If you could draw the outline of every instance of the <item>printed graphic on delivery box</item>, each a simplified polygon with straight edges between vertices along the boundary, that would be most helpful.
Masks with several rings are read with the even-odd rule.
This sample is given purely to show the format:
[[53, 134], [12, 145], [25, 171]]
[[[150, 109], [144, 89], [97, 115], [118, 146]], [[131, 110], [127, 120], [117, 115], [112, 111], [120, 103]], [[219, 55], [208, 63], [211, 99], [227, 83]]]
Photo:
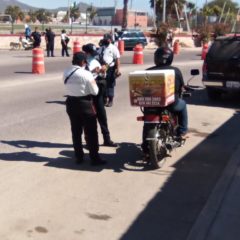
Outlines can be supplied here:
[[174, 102], [175, 75], [174, 70], [147, 70], [143, 71], [134, 71], [129, 74], [129, 79], [130, 101], [132, 106], [151, 107], [163, 107], [168, 105]]

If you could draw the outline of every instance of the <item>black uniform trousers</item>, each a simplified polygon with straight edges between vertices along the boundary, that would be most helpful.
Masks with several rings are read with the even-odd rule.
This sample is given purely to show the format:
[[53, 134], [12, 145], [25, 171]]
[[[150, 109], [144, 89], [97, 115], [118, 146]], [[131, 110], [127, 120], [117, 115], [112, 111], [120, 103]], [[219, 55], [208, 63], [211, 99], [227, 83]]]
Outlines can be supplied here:
[[61, 52], [63, 57], [66, 53], [66, 56], [69, 56], [68, 49], [67, 43], [66, 45], [63, 40], [61, 40], [62, 50]]
[[109, 67], [107, 71], [106, 82], [107, 82], [106, 91], [106, 97], [108, 97], [113, 98], [114, 96], [114, 88], [116, 84], [115, 71], [116, 67], [114, 65], [113, 67]]
[[[98, 95], [93, 97], [94, 106], [95, 106], [97, 114], [97, 119], [99, 123], [103, 137], [105, 142], [110, 141], [110, 135], [108, 127], [107, 118], [106, 112], [104, 104], [104, 95], [106, 87], [106, 83], [105, 82], [106, 80], [97, 80], [99, 91]], [[101, 83], [99, 82], [101, 81]]]
[[96, 113], [94, 107], [92, 103], [92, 96], [87, 96], [85, 97], [67, 97], [66, 104], [66, 110], [70, 120], [71, 126], [73, 146], [74, 148], [76, 158], [82, 159], [84, 155], [82, 144], [82, 138], [83, 128], [86, 132], [87, 136], [87, 143], [89, 150], [89, 155], [92, 161], [97, 160], [99, 157], [98, 152], [99, 148], [97, 128]]
[[47, 55], [49, 58], [50, 54], [53, 58], [54, 54], [54, 41], [50, 41], [49, 43], [48, 41], [46, 48], [47, 46]]

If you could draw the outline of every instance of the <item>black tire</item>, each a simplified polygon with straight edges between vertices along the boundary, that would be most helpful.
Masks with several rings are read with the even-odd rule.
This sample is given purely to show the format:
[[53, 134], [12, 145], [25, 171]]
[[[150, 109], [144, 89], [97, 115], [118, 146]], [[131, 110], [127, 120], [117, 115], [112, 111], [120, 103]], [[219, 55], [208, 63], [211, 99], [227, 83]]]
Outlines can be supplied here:
[[212, 88], [207, 88], [207, 94], [209, 99], [213, 101], [215, 101], [221, 99], [222, 92], [220, 90]]
[[149, 154], [151, 164], [155, 170], [162, 167], [165, 161], [166, 153], [167, 153], [165, 148], [162, 144], [161, 140], [159, 138], [153, 139], [154, 138], [152, 137], [157, 135], [157, 130], [155, 127], [154, 129], [150, 129], [148, 135], [149, 137], [147, 138], [153, 138], [150, 140], [148, 140]]

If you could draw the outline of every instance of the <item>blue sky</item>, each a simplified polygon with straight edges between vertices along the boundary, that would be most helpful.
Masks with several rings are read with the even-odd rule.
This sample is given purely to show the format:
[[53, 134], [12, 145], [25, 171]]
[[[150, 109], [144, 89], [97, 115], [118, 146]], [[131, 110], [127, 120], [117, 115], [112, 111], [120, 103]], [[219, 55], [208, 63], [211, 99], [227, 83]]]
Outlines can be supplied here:
[[[44, 8], [54, 8], [66, 6], [68, 5], [68, 0], [39, 0], [41, 1], [33, 0], [19, 0], [23, 3], [25, 3], [31, 5], [35, 7]], [[81, 2], [92, 4], [99, 7], [106, 7], [113, 6], [115, 2], [117, 3], [117, 7], [121, 8], [122, 6], [123, 0], [81, 0]], [[149, 5], [149, 0], [129, 0], [129, 7], [133, 6], [132, 7], [132, 9], [141, 10], [145, 11], [152, 12]], [[192, 0], [192, 2], [196, 4], [196, 2], [198, 6], [202, 6], [203, 2], [207, 1], [205, 0]], [[75, 0], [69, 0], [70, 4], [71, 3]], [[77, 4], [80, 1], [76, 0]], [[234, 1], [239, 2], [240, 0], [236, 0]]]

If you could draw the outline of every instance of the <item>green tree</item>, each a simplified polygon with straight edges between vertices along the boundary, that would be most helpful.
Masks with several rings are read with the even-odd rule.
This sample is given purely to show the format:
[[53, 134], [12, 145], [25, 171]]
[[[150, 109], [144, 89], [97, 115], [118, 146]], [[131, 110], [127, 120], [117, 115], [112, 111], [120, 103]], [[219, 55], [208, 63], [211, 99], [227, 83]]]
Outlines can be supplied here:
[[[172, 18], [175, 18], [176, 20], [176, 13], [175, 4], [177, 4], [178, 10], [180, 14], [181, 17], [182, 13], [183, 10], [184, 6], [184, 5], [186, 2], [186, 0], [166, 0], [166, 15], [168, 16], [166, 19], [167, 22], [171, 21]], [[156, 25], [159, 26], [160, 22], [162, 21], [163, 5], [163, 0], [155, 0], [150, 0], [150, 7], [153, 8], [154, 8], [154, 1], [155, 1], [155, 9], [156, 21], [157, 21]]]
[[87, 13], [89, 14], [89, 18], [91, 22], [92, 22], [92, 21], [97, 14], [97, 12], [96, 7], [95, 9], [92, 5], [88, 8], [87, 9]]
[[76, 3], [75, 1], [70, 8], [70, 18], [74, 21], [79, 18], [80, 14], [79, 8]]
[[21, 9], [17, 6], [13, 6], [9, 5], [10, 6], [7, 6], [5, 10], [5, 14], [7, 14], [11, 15], [12, 19], [12, 31], [10, 32], [14, 33], [14, 24], [18, 18], [19, 19], [22, 21], [23, 20], [25, 15], [24, 14]]
[[[223, 8], [224, 4], [225, 3], [226, 3], [225, 7], [225, 11], [228, 11], [226, 10], [230, 9], [230, 12], [237, 13], [238, 9], [238, 3], [234, 2], [230, 0], [214, 0], [210, 2], [207, 5], [208, 7], [212, 9], [216, 6], [217, 6], [221, 9]], [[221, 15], [221, 12], [220, 13]]]
[[35, 11], [35, 15], [38, 21], [42, 23], [47, 23], [51, 21], [51, 13], [47, 11], [45, 10], [47, 9], [37, 9], [39, 10]]
[[7, 6], [5, 10], [5, 14], [7, 14], [11, 15], [13, 23], [16, 23], [14, 22], [18, 19], [23, 20], [25, 15], [24, 14], [20, 8], [21, 7], [15, 6]]
[[30, 21], [34, 23], [37, 21], [37, 17], [35, 12], [31, 10], [28, 12], [29, 18], [30, 16]]

